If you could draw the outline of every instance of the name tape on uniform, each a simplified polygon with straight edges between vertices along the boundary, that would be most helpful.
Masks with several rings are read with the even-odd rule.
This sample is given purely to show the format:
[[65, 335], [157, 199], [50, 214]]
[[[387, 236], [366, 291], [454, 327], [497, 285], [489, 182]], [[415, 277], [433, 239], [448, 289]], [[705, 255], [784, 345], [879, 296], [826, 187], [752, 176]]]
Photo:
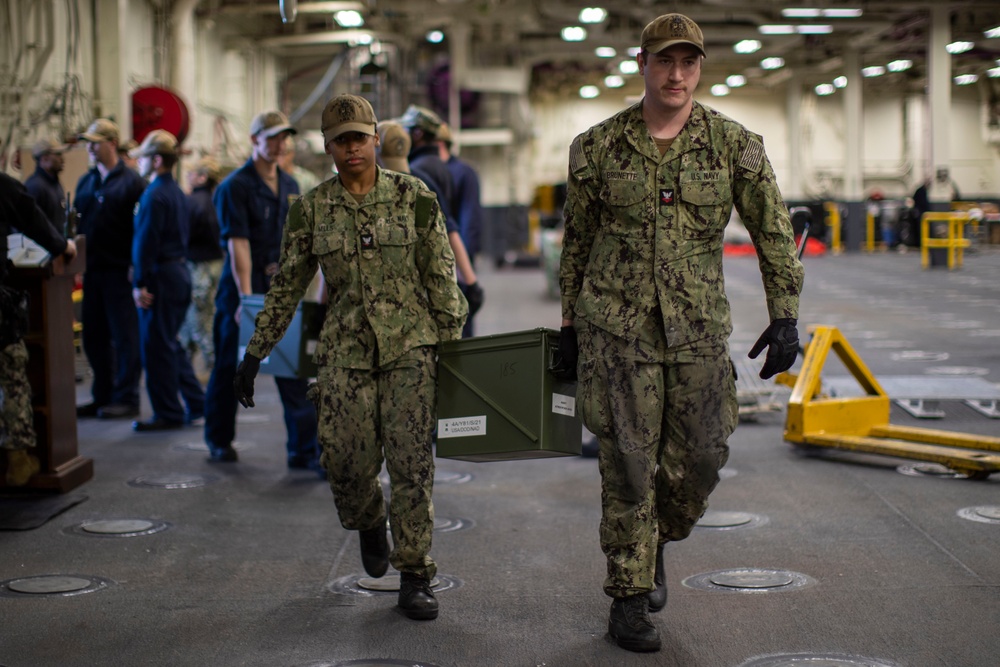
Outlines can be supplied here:
[[575, 415], [575, 397], [556, 393], [552, 393], [552, 412], [558, 414], [574, 417]]
[[446, 438], [487, 435], [486, 415], [445, 419], [438, 419], [437, 438]]

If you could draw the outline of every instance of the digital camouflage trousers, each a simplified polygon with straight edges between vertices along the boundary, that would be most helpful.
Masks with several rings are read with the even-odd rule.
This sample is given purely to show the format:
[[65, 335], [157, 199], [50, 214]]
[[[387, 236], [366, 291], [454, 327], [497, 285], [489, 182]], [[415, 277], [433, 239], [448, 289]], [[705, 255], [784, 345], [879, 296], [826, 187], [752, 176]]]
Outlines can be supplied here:
[[436, 353], [434, 347], [424, 346], [409, 351], [401, 358], [380, 368], [370, 370], [327, 367], [321, 368], [310, 394], [316, 403], [319, 423], [318, 439], [322, 451], [320, 461], [326, 471], [341, 523], [347, 530], [367, 530], [386, 524], [386, 504], [379, 476], [384, 460], [389, 476], [389, 520], [393, 542], [389, 563], [399, 571], [430, 578], [436, 574], [436, 565], [430, 557], [434, 516], [432, 498], [434, 467], [432, 444], [435, 416]]
[[601, 545], [607, 559], [607, 576], [603, 588], [610, 597], [623, 597], [653, 590], [656, 543], [686, 539], [707, 506], [708, 497], [719, 481], [719, 471], [728, 459], [727, 439], [736, 427], [738, 415], [734, 372], [726, 341], [703, 341], [668, 349], [663, 345], [627, 341], [585, 323], [578, 323], [580, 348], [578, 403], [583, 422], [598, 438], [602, 494]]
[[0, 349], [0, 410], [0, 446], [4, 449], [23, 449], [36, 446], [36, 435], [33, 424], [33, 412], [30, 387], [27, 372], [28, 350], [21, 340]]

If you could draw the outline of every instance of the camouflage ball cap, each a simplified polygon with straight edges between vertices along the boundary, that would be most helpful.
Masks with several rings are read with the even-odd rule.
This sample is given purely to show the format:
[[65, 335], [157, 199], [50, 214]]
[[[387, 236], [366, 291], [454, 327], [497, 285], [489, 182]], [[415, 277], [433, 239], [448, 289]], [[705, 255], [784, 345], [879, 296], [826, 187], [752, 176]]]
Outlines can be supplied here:
[[95, 143], [105, 141], [118, 141], [120, 136], [118, 126], [111, 120], [104, 118], [99, 118], [90, 125], [86, 132], [79, 135], [79, 138], [86, 141]]
[[45, 155], [50, 154], [55, 154], [60, 155], [66, 150], [66, 146], [49, 137], [41, 139], [35, 143], [32, 149], [32, 155], [36, 160]]
[[400, 120], [400, 124], [409, 129], [418, 128], [435, 135], [439, 130], [443, 121], [436, 113], [427, 108], [411, 104], [406, 110]]
[[165, 130], [160, 129], [153, 131], [146, 135], [141, 144], [136, 148], [129, 152], [129, 156], [133, 158], [146, 157], [157, 155], [176, 155], [178, 144], [176, 137], [171, 133]]
[[348, 132], [357, 132], [372, 136], [376, 134], [377, 120], [372, 106], [364, 97], [348, 94], [341, 94], [331, 99], [327, 104], [322, 114], [322, 125], [321, 130], [326, 142]]
[[408, 157], [411, 147], [411, 138], [405, 129], [396, 121], [385, 121], [380, 124], [378, 129], [380, 138], [380, 152], [383, 166], [388, 169], [402, 173], [410, 173], [408, 162]]
[[262, 112], [253, 118], [250, 127], [250, 136], [256, 136], [262, 133], [265, 137], [269, 138], [286, 131], [292, 134], [297, 132], [295, 128], [290, 124], [288, 119], [282, 112], [275, 110]]
[[701, 29], [693, 20], [683, 14], [671, 13], [659, 17], [650, 22], [642, 32], [640, 45], [642, 49], [650, 53], [657, 53], [669, 47], [679, 44], [687, 44], [696, 47], [702, 55], [707, 57], [704, 46], [704, 37]]

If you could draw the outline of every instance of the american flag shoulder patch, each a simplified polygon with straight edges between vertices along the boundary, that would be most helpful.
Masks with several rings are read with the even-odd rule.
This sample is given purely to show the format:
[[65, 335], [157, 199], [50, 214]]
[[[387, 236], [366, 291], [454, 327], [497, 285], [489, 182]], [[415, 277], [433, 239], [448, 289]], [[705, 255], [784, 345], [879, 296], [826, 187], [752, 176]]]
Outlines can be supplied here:
[[577, 137], [571, 145], [569, 156], [569, 168], [571, 173], [575, 173], [578, 171], [587, 167], [587, 163], [582, 146], [582, 141], [581, 137]]
[[764, 150], [762, 143], [755, 139], [750, 139], [739, 158], [739, 166], [744, 169], [750, 172], [755, 173], [759, 172], [763, 164]]

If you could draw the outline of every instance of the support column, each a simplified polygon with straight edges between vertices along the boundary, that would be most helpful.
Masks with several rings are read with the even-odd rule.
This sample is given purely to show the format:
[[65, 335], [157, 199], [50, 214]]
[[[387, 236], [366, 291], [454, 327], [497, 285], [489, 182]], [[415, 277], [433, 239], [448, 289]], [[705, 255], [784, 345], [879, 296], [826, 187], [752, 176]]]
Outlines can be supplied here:
[[450, 62], [448, 123], [451, 129], [453, 140], [452, 150], [457, 156], [461, 151], [461, 106], [460, 91], [467, 73], [469, 54], [469, 46], [471, 31], [469, 24], [462, 22], [456, 22], [449, 27], [448, 32]]
[[931, 23], [927, 58], [928, 66], [928, 88], [930, 132], [931, 140], [930, 153], [932, 173], [923, 175], [924, 178], [931, 178], [928, 193], [932, 210], [946, 210], [950, 209], [951, 189], [949, 139], [949, 117], [951, 105], [951, 56], [947, 53], [946, 46], [951, 40], [950, 11], [947, 4], [941, 3], [931, 7]]
[[803, 95], [801, 78], [794, 76], [788, 83], [786, 94], [786, 107], [788, 134], [788, 174], [787, 189], [784, 195], [786, 199], [802, 199], [804, 195], [802, 184], [801, 111]]
[[863, 201], [864, 196], [863, 167], [863, 87], [859, 53], [853, 49], [844, 54], [844, 63], [849, 85], [844, 89], [845, 143], [844, 184], [844, 200], [848, 213], [844, 226], [844, 247], [848, 250], [857, 250], [864, 243], [866, 231], [866, 213]]

